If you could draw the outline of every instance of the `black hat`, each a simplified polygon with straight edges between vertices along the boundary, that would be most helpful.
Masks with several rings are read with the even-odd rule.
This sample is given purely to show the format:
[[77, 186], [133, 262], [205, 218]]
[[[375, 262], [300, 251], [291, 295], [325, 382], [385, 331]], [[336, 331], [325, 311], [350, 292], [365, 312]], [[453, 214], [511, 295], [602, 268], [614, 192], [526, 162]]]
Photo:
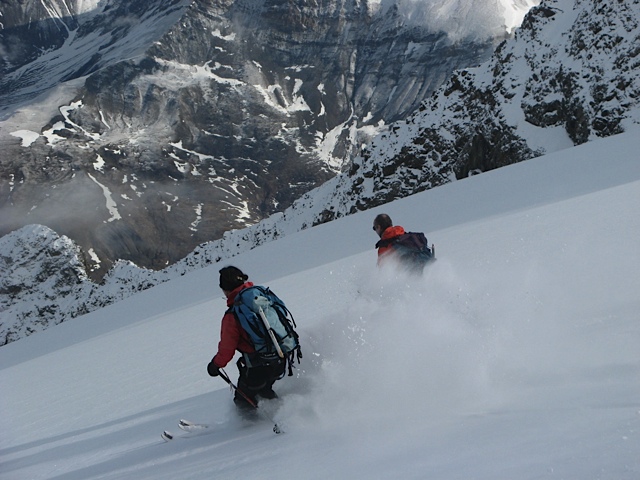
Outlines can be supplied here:
[[232, 291], [243, 284], [248, 280], [248, 276], [244, 274], [241, 270], [237, 268], [232, 266], [222, 268], [219, 272], [220, 274], [220, 289], [227, 291]]

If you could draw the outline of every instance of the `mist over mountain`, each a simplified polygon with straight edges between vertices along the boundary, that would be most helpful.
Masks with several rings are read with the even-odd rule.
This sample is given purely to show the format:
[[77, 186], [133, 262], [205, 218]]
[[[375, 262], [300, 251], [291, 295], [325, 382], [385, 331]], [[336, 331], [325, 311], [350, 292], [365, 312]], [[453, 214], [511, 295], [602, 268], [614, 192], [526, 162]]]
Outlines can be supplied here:
[[203, 242], [221, 238], [224, 232], [249, 226], [289, 207], [299, 197], [347, 168], [365, 143], [386, 126], [409, 115], [457, 68], [477, 65], [488, 58], [497, 42], [508, 33], [512, 16], [531, 2], [459, 2], [330, 0], [307, 2], [280, 0], [118, 1], [30, 1], [2, 4], [0, 107], [0, 235], [29, 224], [43, 224], [80, 244], [91, 277], [99, 281], [116, 260], [123, 259], [158, 270], [182, 258]]
[[[638, 1], [604, 4], [600, 2], [558, 0], [545, 2], [530, 11], [513, 37], [499, 45], [492, 57], [479, 67], [459, 70], [413, 113], [391, 124], [371, 140], [362, 154], [356, 156], [346, 169], [319, 187], [304, 194], [283, 211], [247, 228], [226, 231], [220, 239], [200, 245], [183, 259], [159, 271], [141, 268], [126, 260], [118, 261], [99, 286], [83, 279], [66, 296], [70, 301], [61, 306], [37, 288], [17, 290], [11, 279], [0, 286], [0, 310], [3, 324], [2, 338], [22, 336], [13, 326], [17, 319], [40, 319], [43, 311], [49, 322], [58, 323], [77, 312], [95, 309], [194, 269], [225, 260], [259, 245], [325, 222], [458, 179], [625, 131], [640, 122], [640, 61], [640, 5]], [[18, 278], [12, 272], [13, 252], [2, 249], [3, 268], [12, 273], [7, 278]], [[12, 237], [30, 233], [26, 230], [14, 233], [3, 239], [8, 244], [16, 243]], [[164, 236], [169, 242], [177, 239]]]

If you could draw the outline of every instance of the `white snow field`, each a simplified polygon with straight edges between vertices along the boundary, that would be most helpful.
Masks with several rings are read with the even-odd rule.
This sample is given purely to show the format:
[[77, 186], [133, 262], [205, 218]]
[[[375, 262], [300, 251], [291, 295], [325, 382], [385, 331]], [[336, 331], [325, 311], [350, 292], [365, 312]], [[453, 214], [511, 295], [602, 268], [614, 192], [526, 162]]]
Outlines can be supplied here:
[[[289, 236], [212, 267], [173, 280], [111, 306], [0, 348], [0, 479], [408, 479], [467, 480], [586, 479], [638, 480], [640, 471], [640, 131], [633, 131], [462, 180], [365, 212]], [[295, 315], [305, 355], [295, 375], [275, 383], [281, 399], [264, 403], [262, 409], [272, 419], [253, 422], [237, 417], [227, 384], [206, 374], [206, 365], [215, 352], [225, 303], [217, 286], [219, 267], [236, 264], [257, 283], [271, 286]], [[423, 231], [436, 246], [437, 259], [420, 278], [408, 278], [390, 268], [377, 269], [372, 219], [383, 211], [408, 230]], [[211, 425], [200, 434], [187, 434], [176, 427], [180, 417]], [[165, 444], [159, 436], [167, 428], [179, 437]], [[273, 420], [285, 431], [278, 436], [272, 432]], [[235, 381], [236, 369], [231, 363], [226, 369]]]

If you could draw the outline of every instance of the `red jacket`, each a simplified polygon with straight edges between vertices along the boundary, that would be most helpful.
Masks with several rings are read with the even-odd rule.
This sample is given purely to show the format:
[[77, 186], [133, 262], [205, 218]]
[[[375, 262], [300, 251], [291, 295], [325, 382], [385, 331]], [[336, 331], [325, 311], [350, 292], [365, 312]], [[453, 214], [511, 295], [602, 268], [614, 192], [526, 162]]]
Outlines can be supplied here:
[[[381, 240], [387, 240], [404, 234], [406, 232], [402, 226], [391, 226], [384, 230], [382, 235]], [[388, 244], [390, 245], [378, 247], [378, 260], [377, 262], [379, 266], [385, 256], [393, 251], [393, 244]]]
[[[220, 368], [224, 368], [234, 357], [236, 350], [243, 353], [253, 353], [255, 350], [247, 334], [241, 326], [232, 312], [227, 312], [223, 317], [221, 323], [221, 328], [220, 341], [218, 345], [218, 351], [212, 360], [215, 365]], [[236, 297], [241, 290], [253, 286], [253, 282], [247, 282], [242, 285], [231, 292], [227, 298], [227, 306], [231, 307]]]

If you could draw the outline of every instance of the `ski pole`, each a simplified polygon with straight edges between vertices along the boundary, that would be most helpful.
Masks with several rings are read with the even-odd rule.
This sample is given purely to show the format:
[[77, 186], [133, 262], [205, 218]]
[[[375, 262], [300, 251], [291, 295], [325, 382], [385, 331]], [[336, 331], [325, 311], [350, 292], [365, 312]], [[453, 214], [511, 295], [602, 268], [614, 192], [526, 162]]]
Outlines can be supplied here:
[[237, 388], [237, 387], [229, 378], [224, 369], [220, 368], [219, 370], [221, 378], [232, 387], [233, 390], [238, 393], [253, 407], [257, 409], [258, 405], [247, 395], [241, 390]]
[[[247, 402], [267, 419], [271, 422], [273, 421], [263, 410], [259, 408], [256, 402], [254, 401], [234, 384], [230, 379], [223, 368], [219, 368], [220, 376], [226, 383], [228, 383], [233, 390], [241, 395]], [[273, 433], [280, 434], [281, 430], [278, 425], [278, 424], [274, 422]]]

